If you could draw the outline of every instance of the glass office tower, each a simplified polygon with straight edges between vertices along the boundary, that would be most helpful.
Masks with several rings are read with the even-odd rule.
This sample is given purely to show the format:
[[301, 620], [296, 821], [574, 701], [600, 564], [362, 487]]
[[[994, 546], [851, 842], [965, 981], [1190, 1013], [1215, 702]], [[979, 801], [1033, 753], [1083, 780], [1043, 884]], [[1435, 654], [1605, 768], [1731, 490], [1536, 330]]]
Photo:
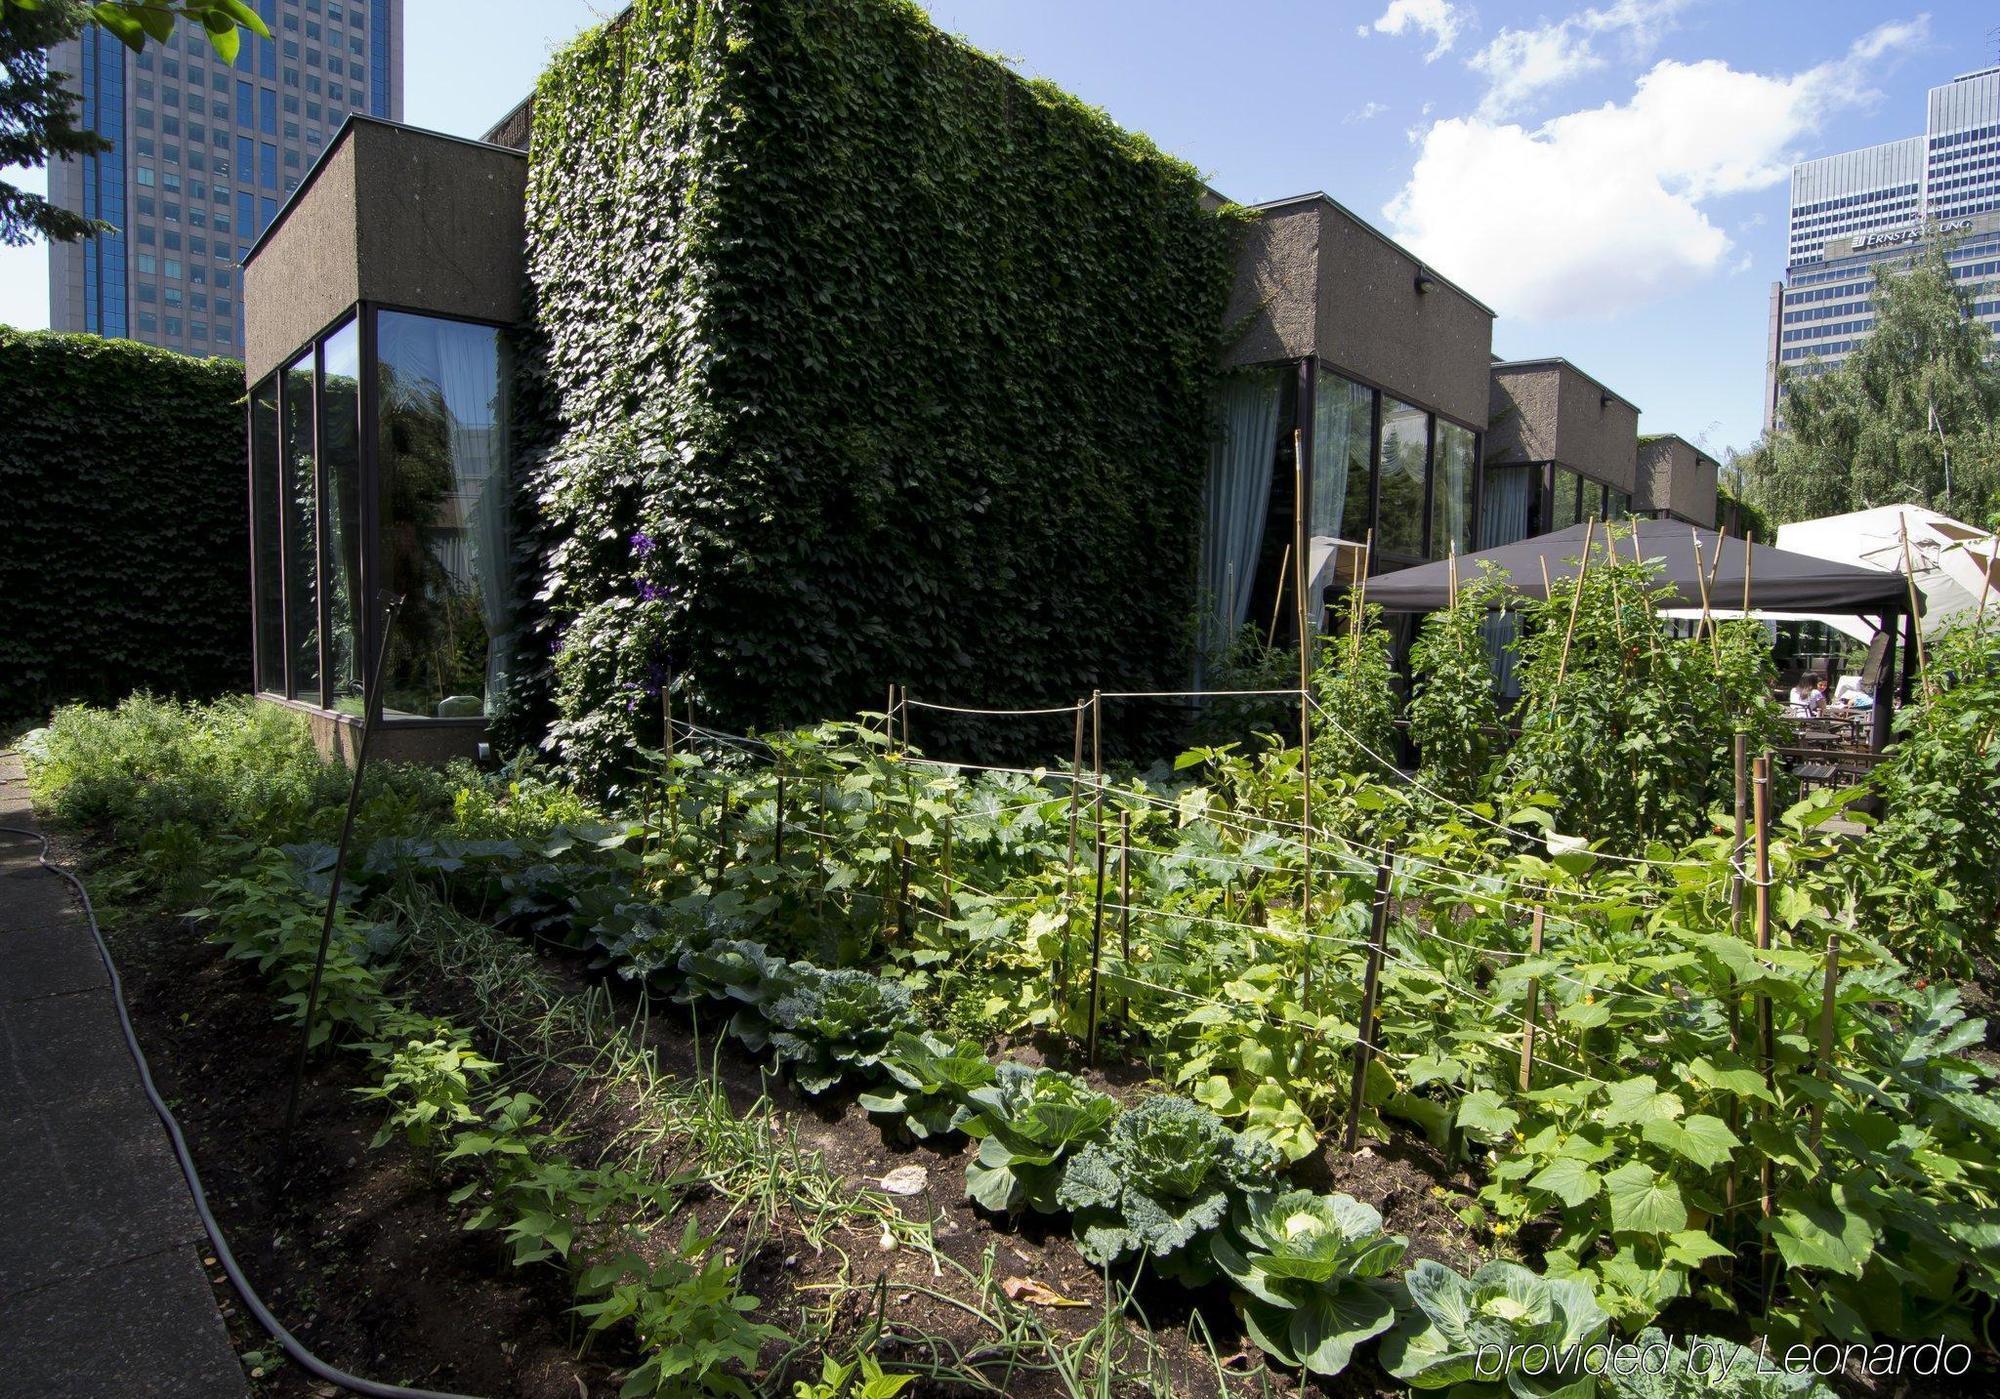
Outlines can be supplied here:
[[1764, 424], [1769, 431], [1782, 411], [1775, 373], [1783, 366], [1805, 374], [1823, 373], [1842, 362], [1873, 325], [1872, 267], [1922, 250], [1933, 227], [1956, 240], [1949, 258], [1955, 279], [1975, 289], [1973, 314], [2000, 329], [2000, 296], [1988, 286], [2000, 268], [2000, 66], [1961, 76], [1929, 92], [1926, 134], [1793, 166], [1785, 280], [1771, 287]]
[[351, 113], [401, 120], [403, 103], [402, 0], [256, 0], [272, 39], [247, 36], [234, 66], [221, 62], [198, 25], [180, 24], [172, 41], [133, 54], [96, 27], [51, 52], [51, 64], [81, 96], [83, 121], [115, 143], [106, 155], [51, 166], [50, 196], [54, 202], [115, 225], [118, 232], [50, 248], [51, 328], [131, 338], [191, 354], [240, 356], [243, 336], [239, 262]]

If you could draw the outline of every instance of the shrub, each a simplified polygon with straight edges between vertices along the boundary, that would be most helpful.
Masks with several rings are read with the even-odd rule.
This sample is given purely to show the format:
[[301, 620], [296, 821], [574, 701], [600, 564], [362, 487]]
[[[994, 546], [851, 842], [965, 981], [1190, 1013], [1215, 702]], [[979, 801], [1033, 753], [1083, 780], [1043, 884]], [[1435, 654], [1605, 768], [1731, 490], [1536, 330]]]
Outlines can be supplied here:
[[6, 403], [6, 427], [0, 434], [0, 501], [6, 501], [6, 543], [0, 550], [0, 719], [40, 714], [68, 700], [108, 704], [142, 688], [198, 698], [250, 687], [248, 547], [242, 365], [223, 359], [199, 360], [125, 340], [0, 328], [0, 402]]

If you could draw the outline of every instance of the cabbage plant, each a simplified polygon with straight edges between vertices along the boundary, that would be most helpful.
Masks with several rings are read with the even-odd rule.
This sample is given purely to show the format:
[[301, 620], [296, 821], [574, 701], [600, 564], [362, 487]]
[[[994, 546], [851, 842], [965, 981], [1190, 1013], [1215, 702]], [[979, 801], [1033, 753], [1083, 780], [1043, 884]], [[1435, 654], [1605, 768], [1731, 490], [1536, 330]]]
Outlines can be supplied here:
[[1395, 1324], [1398, 1287], [1385, 1276], [1403, 1258], [1408, 1239], [1385, 1233], [1378, 1210], [1345, 1194], [1322, 1196], [1302, 1189], [1275, 1196], [1252, 1196], [1235, 1210], [1234, 1233], [1218, 1234], [1210, 1243], [1215, 1264], [1242, 1290], [1237, 1303], [1252, 1341], [1278, 1363], [1332, 1376], [1347, 1367], [1355, 1346]]
[[799, 1088], [812, 1095], [838, 1084], [844, 1074], [867, 1074], [878, 1065], [894, 1034], [913, 1025], [910, 992], [900, 984], [859, 970], [823, 971], [804, 963], [789, 964], [792, 988], [772, 1003], [766, 1013], [772, 1027], [769, 1040], [776, 1061], [790, 1070]]
[[1469, 1279], [1434, 1261], [1424, 1259], [1407, 1270], [1403, 1281], [1415, 1308], [1385, 1340], [1379, 1357], [1386, 1372], [1419, 1390], [1452, 1389], [1453, 1399], [1483, 1399], [1510, 1394], [1519, 1399], [1589, 1399], [1597, 1393], [1597, 1379], [1585, 1369], [1585, 1348], [1605, 1338], [1610, 1318], [1582, 1278], [1545, 1279], [1519, 1265], [1498, 1260], [1485, 1264]]
[[1066, 1072], [1008, 1063], [998, 1066], [995, 1081], [966, 1095], [974, 1113], [962, 1123], [966, 1133], [980, 1139], [979, 1151], [966, 1170], [968, 1197], [989, 1210], [1008, 1213], [1026, 1206], [1044, 1214], [1061, 1212], [1056, 1190], [1068, 1155], [1101, 1135], [1117, 1113], [1115, 1102]]
[[858, 1101], [868, 1111], [894, 1119], [912, 1136], [923, 1140], [962, 1128], [973, 1114], [966, 1095], [996, 1082], [997, 1072], [979, 1044], [966, 1039], [953, 1043], [931, 1033], [913, 1034], [906, 1031], [897, 1033], [880, 1061], [891, 1082], [874, 1091], [860, 1093]]
[[1210, 1110], [1178, 1096], [1159, 1094], [1120, 1114], [1105, 1141], [1084, 1147], [1066, 1167], [1056, 1196], [1060, 1204], [1074, 1213], [1080, 1251], [1093, 1263], [1104, 1267], [1128, 1253], [1144, 1250], [1156, 1260], [1169, 1260], [1168, 1271], [1202, 1272], [1205, 1260], [1176, 1256], [1200, 1235], [1219, 1227], [1235, 1198], [1272, 1191], [1282, 1154], [1271, 1142], [1234, 1133]]

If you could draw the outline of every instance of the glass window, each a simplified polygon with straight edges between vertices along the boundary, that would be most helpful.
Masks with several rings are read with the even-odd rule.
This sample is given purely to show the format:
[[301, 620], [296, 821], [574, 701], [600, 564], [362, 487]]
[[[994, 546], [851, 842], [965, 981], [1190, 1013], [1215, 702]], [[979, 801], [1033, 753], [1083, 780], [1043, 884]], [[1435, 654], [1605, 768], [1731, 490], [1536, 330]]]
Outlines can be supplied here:
[[1537, 532], [1532, 509], [1535, 497], [1535, 482], [1540, 470], [1527, 464], [1488, 467], [1485, 474], [1480, 537], [1481, 548], [1492, 548], [1522, 540]]
[[323, 344], [319, 434], [319, 448], [324, 475], [328, 545], [328, 636], [327, 661], [334, 708], [360, 714], [366, 674], [358, 622], [361, 593], [361, 562], [359, 423], [359, 337], [356, 323], [351, 320], [327, 337]]
[[253, 555], [255, 571], [255, 623], [257, 684], [260, 689], [280, 694], [285, 692], [279, 469], [278, 410], [275, 380], [266, 380], [251, 396]]
[[1579, 504], [1579, 495], [1582, 479], [1575, 471], [1559, 466], [1551, 467], [1553, 484], [1550, 530], [1555, 532], [1583, 522]]
[[1440, 419], [1436, 426], [1436, 466], [1433, 495], [1430, 555], [1434, 558], [1444, 557], [1454, 550], [1463, 556], [1474, 549], [1475, 436], [1471, 431]]
[[1373, 391], [1322, 368], [1316, 385], [1314, 409], [1312, 479], [1309, 488], [1309, 533], [1315, 538], [1360, 541], [1368, 529], [1373, 428]]
[[475, 718], [489, 711], [504, 678], [511, 613], [506, 462], [507, 406], [500, 333], [491, 327], [384, 311], [377, 320], [381, 596], [406, 599], [390, 645], [384, 709], [405, 714]]
[[320, 703], [318, 564], [320, 552], [312, 417], [313, 397], [313, 356], [309, 350], [285, 370], [281, 404], [283, 448], [285, 579], [285, 608], [291, 696], [312, 704]]
[[1375, 542], [1377, 555], [1413, 560], [1423, 557], [1423, 544], [1429, 417], [1423, 410], [1383, 396], [1380, 471], [1380, 495]]

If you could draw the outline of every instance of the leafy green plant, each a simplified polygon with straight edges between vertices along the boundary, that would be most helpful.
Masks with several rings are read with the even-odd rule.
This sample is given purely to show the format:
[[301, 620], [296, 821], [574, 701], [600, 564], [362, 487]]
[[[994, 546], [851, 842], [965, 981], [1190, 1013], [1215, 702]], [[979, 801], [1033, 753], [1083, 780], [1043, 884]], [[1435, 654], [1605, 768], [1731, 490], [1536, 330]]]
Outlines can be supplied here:
[[1224, 1221], [1233, 1200], [1273, 1190], [1280, 1154], [1270, 1142], [1233, 1133], [1209, 1109], [1171, 1094], [1148, 1098], [1118, 1116], [1104, 1140], [1087, 1144], [1065, 1164], [1055, 1198], [1074, 1213], [1081, 1252], [1094, 1264], [1109, 1265], [1128, 1253], [1144, 1251], [1152, 1260], [1195, 1274], [1206, 1262], [1182, 1252]]
[[1646, 1328], [1630, 1344], [1638, 1349], [1640, 1364], [1612, 1368], [1599, 1380], [1606, 1391], [1626, 1399], [1834, 1399], [1834, 1392], [1809, 1371], [1765, 1363], [1761, 1346], [1704, 1335], [1671, 1336], [1657, 1328]]
[[1394, 761], [1396, 740], [1394, 725], [1399, 681], [1394, 666], [1392, 638], [1381, 623], [1381, 608], [1363, 602], [1358, 588], [1348, 591], [1343, 611], [1328, 636], [1322, 639], [1311, 684], [1321, 717], [1314, 725], [1313, 764], [1316, 772], [1380, 774], [1385, 761]]
[[690, 1220], [676, 1249], [663, 1258], [652, 1262], [630, 1253], [591, 1265], [582, 1278], [581, 1289], [599, 1299], [577, 1305], [593, 1335], [621, 1322], [631, 1322], [645, 1358], [628, 1375], [620, 1391], [621, 1399], [682, 1399], [719, 1395], [747, 1399], [755, 1392], [731, 1367], [754, 1370], [764, 1344], [786, 1339], [782, 1329], [749, 1320], [759, 1301], [737, 1290], [738, 1268], [715, 1251], [716, 1238], [700, 1235], [697, 1222]]
[[399, 1134], [413, 1147], [428, 1152], [453, 1130], [482, 1119], [471, 1104], [486, 1079], [500, 1065], [475, 1052], [466, 1032], [446, 1021], [413, 1020], [388, 1026], [395, 1040], [361, 1047], [383, 1063], [380, 1081], [353, 1090], [361, 1099], [386, 1105], [389, 1113], [370, 1145], [379, 1148]]
[[777, 1062], [789, 1070], [802, 1090], [812, 1095], [826, 1091], [847, 1074], [869, 1074], [876, 1068], [895, 1033], [913, 1028], [909, 991], [896, 983], [860, 970], [824, 971], [794, 963], [792, 988], [772, 1005], [768, 1016], [775, 1027], [769, 1039]]
[[920, 1377], [914, 1373], [887, 1374], [873, 1355], [864, 1354], [853, 1362], [841, 1363], [830, 1356], [823, 1358], [820, 1377], [817, 1383], [795, 1382], [793, 1390], [794, 1399], [892, 1399]]
[[859, 1103], [868, 1110], [896, 1121], [912, 1136], [923, 1140], [963, 1128], [973, 1112], [966, 1100], [971, 1092], [995, 1084], [998, 1074], [982, 1048], [973, 1041], [950, 1042], [932, 1034], [897, 1031], [880, 1061], [892, 1083], [859, 1095]]
[[1585, 1370], [1585, 1348], [1605, 1337], [1609, 1321], [1583, 1281], [1542, 1279], [1520, 1265], [1502, 1261], [1487, 1262], [1469, 1280], [1434, 1260], [1421, 1260], [1404, 1273], [1404, 1284], [1415, 1308], [1382, 1343], [1381, 1362], [1388, 1373], [1419, 1390], [1449, 1389], [1459, 1399], [1511, 1394], [1520, 1399], [1588, 1399], [1597, 1392], [1597, 1380]]
[[1101, 1135], [1118, 1112], [1114, 1100], [1087, 1087], [1078, 1077], [1055, 1069], [1035, 1069], [1009, 1062], [998, 1066], [995, 1081], [965, 1095], [974, 1113], [963, 1122], [964, 1131], [980, 1141], [975, 1159], [966, 1166], [967, 1195], [984, 1208], [1007, 1213], [1026, 1207], [1042, 1213], [1057, 1213], [1064, 1208], [1056, 1198], [1065, 1159]]
[[1345, 1370], [1356, 1346], [1395, 1324], [1397, 1289], [1386, 1277], [1408, 1248], [1406, 1238], [1385, 1234], [1379, 1211], [1344, 1194], [1324, 1196], [1300, 1189], [1247, 1197], [1234, 1211], [1233, 1231], [1216, 1235], [1209, 1246], [1215, 1263], [1242, 1292], [1237, 1302], [1252, 1340], [1278, 1363], [1330, 1376]]
[[1873, 929], [1886, 941], [1945, 971], [1962, 971], [1975, 956], [1992, 957], [1998, 949], [1994, 932], [2000, 913], [2000, 878], [1991, 855], [2000, 845], [2000, 764], [1995, 763], [1994, 744], [2000, 733], [2000, 626], [1957, 626], [1929, 639], [1927, 683], [1919, 701], [1896, 715], [1897, 741], [1887, 760], [1873, 770], [1871, 783], [1884, 800], [1885, 813], [1872, 841], [1876, 864], [1855, 880]]
[[1422, 777], [1428, 786], [1455, 801], [1468, 801], [1480, 795], [1501, 748], [1500, 716], [1494, 697], [1494, 680], [1484, 632], [1492, 603], [1505, 589], [1490, 571], [1462, 583], [1451, 606], [1425, 617], [1410, 653], [1415, 679], [1408, 712], [1410, 738], [1420, 753]]

